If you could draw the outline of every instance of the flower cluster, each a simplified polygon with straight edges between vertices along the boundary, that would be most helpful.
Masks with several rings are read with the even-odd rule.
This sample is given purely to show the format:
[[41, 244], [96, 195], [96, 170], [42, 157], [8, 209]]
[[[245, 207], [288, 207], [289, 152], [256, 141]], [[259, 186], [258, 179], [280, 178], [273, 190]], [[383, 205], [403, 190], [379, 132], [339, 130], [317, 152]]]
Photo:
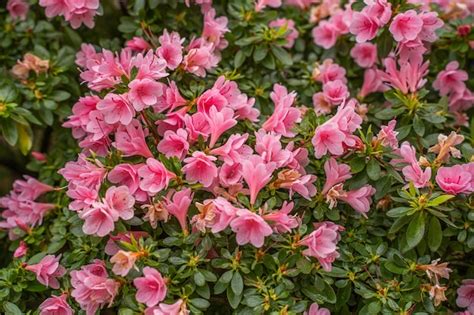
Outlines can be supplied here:
[[63, 16], [65, 20], [69, 22], [72, 28], [77, 29], [83, 24], [90, 28], [94, 28], [94, 18], [98, 11], [100, 5], [99, 0], [83, 0], [79, 1], [69, 0], [40, 0], [39, 5], [45, 8], [45, 13], [48, 18], [51, 18], [57, 16]]
[[[81, 89], [70, 111], [60, 113], [58, 124], [51, 116], [45, 135], [52, 135], [51, 143], [28, 145], [47, 152], [34, 152], [27, 169], [38, 172], [39, 179], [29, 176], [14, 181], [12, 191], [0, 200], [0, 238], [8, 238], [8, 264], [0, 269], [0, 306], [8, 313], [37, 310], [40, 315], [110, 312], [119, 314], [172, 315], [214, 313], [323, 315], [345, 313], [447, 313], [468, 314], [474, 311], [474, 274], [468, 264], [474, 251], [474, 153], [470, 117], [474, 103], [473, 84], [469, 67], [474, 57], [471, 47], [474, 8], [469, 2], [408, 0], [370, 0], [346, 2], [331, 0], [146, 1], [132, 1], [104, 8], [117, 18], [117, 27], [126, 40], [91, 38], [92, 45], [76, 41], [78, 34], [67, 26], [63, 36], [79, 50], [73, 54], [63, 51], [59, 56], [76, 62]], [[24, 108], [40, 109], [38, 103], [55, 110], [55, 103], [68, 101], [70, 93], [56, 89], [62, 64], [38, 46], [8, 64], [7, 72], [30, 100]], [[74, 30], [82, 25], [94, 28], [94, 19], [102, 9], [98, 0], [39, 0], [48, 18], [62, 15]], [[28, 109], [16, 111], [30, 118], [10, 115], [20, 99], [0, 89], [0, 114], [2, 133], [10, 144], [31, 131], [28, 122], [36, 123]], [[37, 8], [26, 0], [9, 0], [5, 11], [12, 25], [28, 24]], [[48, 85], [43, 78], [56, 81]]]

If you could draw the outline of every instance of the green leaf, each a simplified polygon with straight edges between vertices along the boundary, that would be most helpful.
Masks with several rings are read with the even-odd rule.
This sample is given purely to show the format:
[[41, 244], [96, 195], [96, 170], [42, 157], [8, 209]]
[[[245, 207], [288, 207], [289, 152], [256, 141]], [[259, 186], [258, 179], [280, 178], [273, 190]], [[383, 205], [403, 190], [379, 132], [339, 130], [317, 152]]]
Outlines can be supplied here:
[[407, 229], [406, 238], [407, 244], [410, 249], [416, 247], [422, 239], [425, 233], [425, 219], [424, 214], [420, 212], [415, 215], [413, 219], [409, 224]]
[[268, 47], [264, 45], [260, 44], [262, 45], [257, 45], [254, 50], [253, 57], [253, 58], [255, 62], [259, 62], [262, 60], [267, 56], [268, 52]]
[[189, 302], [191, 304], [197, 308], [202, 310], [203, 309], [207, 309], [210, 305], [210, 304], [207, 300], [200, 298], [192, 298], [194, 299], [190, 299]]
[[392, 209], [387, 212], [387, 216], [395, 218], [397, 217], [401, 217], [406, 215], [412, 211], [413, 211], [413, 209], [408, 207], [398, 207]]
[[229, 303], [233, 309], [236, 309], [239, 305], [242, 298], [242, 295], [238, 295], [234, 294], [234, 291], [229, 287], [228, 287], [226, 292]]
[[243, 279], [239, 272], [235, 272], [232, 279], [231, 283], [231, 287], [233, 291], [236, 295], [240, 295], [242, 293], [243, 289]]
[[158, 6], [160, 2], [159, 0], [150, 0], [148, 1], [149, 3], [150, 9], [156, 9]]
[[218, 282], [227, 283], [229, 283], [233, 278], [233, 272], [232, 270], [228, 270], [230, 271], [227, 271], [219, 278]]
[[375, 159], [371, 159], [367, 165], [367, 173], [370, 179], [374, 180], [375, 181], [379, 179], [381, 175], [381, 169], [379, 164]]
[[132, 315], [136, 313], [131, 309], [129, 308], [120, 308], [118, 314], [119, 315]]
[[365, 157], [356, 157], [350, 161], [351, 171], [353, 174], [358, 173], [362, 171], [366, 166], [366, 161]]
[[32, 146], [32, 132], [30, 127], [18, 124], [17, 126], [18, 132], [18, 146], [20, 150], [20, 151], [23, 155], [27, 155], [27, 154], [30, 150]]
[[445, 202], [455, 197], [454, 195], [441, 195], [428, 202], [427, 206], [434, 207], [444, 203]]
[[194, 281], [197, 286], [202, 286], [206, 283], [204, 275], [201, 272], [197, 271], [194, 275]]
[[239, 68], [244, 62], [246, 58], [246, 57], [242, 50], [239, 50], [236, 54], [234, 58], [234, 66], [235, 68]]
[[5, 302], [4, 306], [3, 306], [5, 313], [5, 315], [22, 315], [23, 313], [19, 308], [18, 306], [10, 302]]
[[393, 41], [391, 33], [390, 33], [388, 28], [385, 28], [384, 30], [377, 40], [378, 56], [381, 59], [385, 58], [389, 54], [391, 50], [393, 45]]
[[133, 11], [138, 14], [140, 11], [144, 9], [145, 5], [145, 0], [136, 0], [134, 4]]
[[423, 122], [419, 117], [420, 116], [416, 115], [413, 120], [413, 128], [415, 132], [415, 133], [421, 137], [424, 135], [425, 131], [425, 126]]
[[440, 246], [443, 238], [441, 225], [437, 217], [433, 216], [430, 220], [428, 231], [427, 240], [428, 246], [432, 252], [436, 252], [437, 250]]
[[3, 119], [0, 126], [2, 131], [3, 136], [8, 143], [12, 146], [13, 146], [17, 143], [18, 139], [18, 131], [15, 123], [11, 120]]
[[284, 65], [290, 66], [293, 62], [291, 56], [284, 48], [277, 46], [272, 45], [271, 48], [273, 55]]
[[66, 100], [70, 98], [71, 94], [70, 93], [65, 91], [57, 90], [50, 96], [51, 98], [52, 99], [57, 102], [61, 102]]
[[392, 108], [386, 108], [376, 113], [375, 116], [377, 119], [384, 120], [392, 119], [405, 111], [405, 109], [403, 108], [394, 109]]
[[396, 274], [403, 274], [407, 272], [407, 269], [399, 266], [394, 263], [395, 262], [390, 261], [387, 261], [384, 263], [384, 267], [389, 271]]
[[276, 67], [275, 63], [275, 59], [273, 55], [267, 55], [267, 57], [263, 59], [261, 64], [266, 68], [272, 70], [274, 70]]

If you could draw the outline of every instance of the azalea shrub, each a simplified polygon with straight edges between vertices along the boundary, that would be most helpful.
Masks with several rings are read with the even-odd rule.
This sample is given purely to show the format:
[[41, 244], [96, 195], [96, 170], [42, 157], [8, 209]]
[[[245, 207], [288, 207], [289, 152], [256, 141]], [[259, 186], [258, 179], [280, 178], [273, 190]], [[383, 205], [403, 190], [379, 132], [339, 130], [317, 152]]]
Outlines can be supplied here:
[[[90, 0], [8, 0], [0, 9], [2, 28], [0, 32], [0, 119], [3, 147], [23, 153], [26, 175], [14, 181], [12, 190], [0, 199], [0, 234], [4, 255], [0, 259], [0, 306], [5, 314], [119, 314], [172, 315], [195, 314], [474, 314], [474, 126], [471, 119], [474, 102], [474, 2], [467, 0], [234, 0], [167, 1], [163, 0], [108, 1]], [[40, 136], [46, 143], [35, 144]]]

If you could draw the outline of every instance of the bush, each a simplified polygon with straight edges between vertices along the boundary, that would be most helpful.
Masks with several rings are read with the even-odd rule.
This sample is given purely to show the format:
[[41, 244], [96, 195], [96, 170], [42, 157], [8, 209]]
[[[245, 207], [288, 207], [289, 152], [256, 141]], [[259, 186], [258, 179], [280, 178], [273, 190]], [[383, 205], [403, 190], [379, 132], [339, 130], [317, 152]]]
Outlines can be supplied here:
[[195, 314], [432, 314], [474, 314], [474, 270], [472, 265], [474, 242], [474, 160], [472, 115], [474, 54], [473, 7], [470, 2], [405, 0], [351, 1], [276, 0], [196, 1], [137, 0], [133, 1], [10, 0], [1, 8], [0, 123], [3, 138], [1, 158], [9, 173], [22, 172], [29, 174], [14, 181], [12, 190], [0, 200], [0, 236], [5, 254], [0, 260], [0, 302], [6, 314]]

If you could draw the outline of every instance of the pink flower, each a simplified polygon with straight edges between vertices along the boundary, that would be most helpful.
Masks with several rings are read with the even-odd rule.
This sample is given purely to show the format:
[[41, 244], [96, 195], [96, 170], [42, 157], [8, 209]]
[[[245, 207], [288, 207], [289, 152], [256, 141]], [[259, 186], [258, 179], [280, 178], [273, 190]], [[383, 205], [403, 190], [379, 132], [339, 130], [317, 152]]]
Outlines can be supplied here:
[[[247, 119], [254, 122], [258, 120], [259, 110], [253, 107], [255, 99], [251, 98], [249, 99], [247, 95], [243, 94], [239, 89], [236, 82], [228, 80], [224, 76], [220, 76], [214, 84], [213, 89], [217, 89], [222, 96], [227, 100], [228, 106], [234, 110], [235, 112], [236, 119], [241, 120]], [[209, 108], [213, 104], [209, 104], [207, 107]]]
[[449, 95], [449, 110], [455, 114], [457, 113], [455, 112], [466, 111], [469, 109], [474, 106], [474, 93], [467, 88], [462, 92], [458, 93], [453, 93]]
[[392, 10], [391, 8], [392, 4], [386, 0], [363, 0], [368, 5], [362, 10], [370, 16], [375, 17], [380, 27], [381, 27], [388, 23], [392, 15]]
[[225, 33], [229, 32], [228, 27], [227, 29], [228, 21], [227, 17], [223, 16], [216, 18], [216, 11], [211, 7], [207, 8], [203, 8], [204, 19], [204, 23], [203, 27], [202, 36], [205, 40], [215, 45], [216, 49], [221, 50], [227, 47], [228, 43], [224, 37]]
[[137, 253], [133, 252], [128, 252], [120, 249], [111, 257], [110, 261], [113, 265], [112, 272], [120, 276], [125, 277], [134, 266], [135, 268], [135, 263], [137, 259], [139, 256]]
[[143, 272], [144, 276], [134, 279], [133, 283], [137, 290], [136, 297], [137, 301], [141, 303], [145, 303], [149, 307], [154, 306], [165, 299], [167, 291], [166, 283], [159, 271], [153, 268], [149, 267], [144, 267]]
[[189, 310], [187, 309], [186, 304], [182, 299], [177, 300], [174, 304], [169, 304], [161, 303], [157, 306], [145, 309], [145, 315], [186, 315], [190, 314]]
[[303, 315], [330, 315], [330, 311], [326, 308], [320, 308], [320, 306], [316, 303], [312, 303], [308, 311], [303, 313], [305, 314]]
[[94, 21], [94, 17], [97, 13], [99, 6], [99, 0], [84, 0], [82, 1], [66, 1], [69, 7], [69, 11], [66, 11], [64, 15], [66, 20], [70, 22], [72, 28], [77, 29], [83, 24], [90, 28], [93, 28], [95, 24]]
[[107, 204], [100, 202], [94, 202], [89, 208], [85, 209], [79, 213], [79, 217], [85, 221], [83, 227], [83, 233], [90, 235], [96, 235], [100, 237], [104, 237], [112, 231], [114, 230], [114, 222], [118, 220], [118, 214], [110, 208]]
[[39, 307], [40, 315], [73, 315], [74, 311], [67, 302], [67, 294], [63, 294], [60, 296], [56, 296], [52, 295], [52, 296], [41, 303]]
[[401, 42], [413, 40], [417, 38], [423, 27], [423, 21], [421, 17], [417, 15], [416, 11], [412, 10], [407, 11], [402, 13], [397, 14], [390, 25], [389, 29], [393, 36], [396, 41]]
[[157, 102], [159, 97], [163, 95], [163, 84], [155, 81], [151, 79], [146, 78], [144, 79], [136, 79], [129, 83], [128, 86], [130, 89], [129, 95], [129, 99], [133, 106], [137, 111], [140, 111], [147, 107], [155, 105]]
[[[168, 75], [166, 71], [166, 61], [156, 56], [152, 50], [150, 50], [146, 53], [140, 53], [132, 57], [130, 50], [122, 50], [120, 59], [125, 59], [117, 61], [121, 64], [119, 65], [126, 64], [124, 71], [126, 76], [131, 78], [131, 70], [134, 68], [138, 70], [135, 80], [130, 83], [128, 87], [133, 89], [132, 86], [136, 89], [137, 95], [137, 100], [138, 104], [133, 104], [138, 111], [141, 103], [156, 103], [153, 100], [161, 95], [165, 84], [156, 81]], [[140, 89], [144, 87], [144, 91]]]
[[225, 132], [237, 124], [237, 122], [234, 118], [234, 111], [229, 108], [223, 108], [222, 110], [218, 111], [215, 106], [212, 106], [209, 111], [209, 113], [205, 115], [206, 120], [209, 124], [210, 140], [209, 147], [212, 148], [216, 143], [220, 136]]
[[9, 0], [6, 7], [10, 15], [13, 19], [25, 20], [29, 11], [29, 4], [23, 0]]
[[198, 112], [205, 114], [209, 113], [211, 108], [214, 107], [218, 111], [222, 110], [228, 106], [228, 101], [226, 97], [220, 93], [220, 90], [216, 88], [212, 88], [207, 90], [197, 98], [196, 104], [197, 102], [197, 108]]
[[471, 173], [467, 171], [464, 165], [455, 165], [451, 167], [441, 167], [438, 171], [436, 177], [436, 181], [438, 185], [441, 189], [447, 193], [456, 195], [462, 193], [469, 193], [473, 191], [471, 184], [473, 180]]
[[462, 281], [462, 285], [457, 289], [457, 296], [458, 294], [456, 301], [457, 306], [461, 307], [462, 308], [467, 308], [467, 311], [471, 313], [471, 314], [474, 313], [474, 279], [466, 279]]
[[185, 127], [188, 133], [188, 142], [193, 143], [197, 141], [201, 136], [205, 141], [209, 136], [209, 124], [208, 124], [204, 113], [198, 112], [191, 116], [187, 114], [184, 118]]
[[201, 39], [202, 40], [195, 40], [191, 42], [188, 48], [189, 50], [188, 54], [184, 58], [183, 64], [185, 70], [200, 77], [205, 77], [206, 73], [206, 70], [210, 70], [210, 69], [215, 67], [220, 59], [221, 58], [213, 54], [215, 48], [213, 43], [209, 43]]
[[343, 82], [339, 80], [334, 80], [336, 81], [330, 81], [323, 85], [323, 94], [325, 98], [329, 103], [333, 105], [337, 105], [341, 103], [348, 97], [349, 97], [349, 92], [347, 87]]
[[346, 70], [338, 64], [334, 63], [332, 59], [324, 59], [323, 64], [315, 67], [312, 74], [314, 80], [321, 82], [325, 84], [331, 81], [340, 80], [344, 83], [347, 83]]
[[168, 158], [172, 157], [176, 157], [182, 160], [186, 155], [189, 149], [189, 144], [187, 140], [187, 131], [181, 128], [175, 132], [170, 130], [166, 131], [163, 138], [160, 142], [157, 147], [158, 151], [163, 154]]
[[132, 122], [126, 126], [122, 125], [119, 126], [115, 134], [115, 141], [113, 144], [118, 150], [122, 151], [124, 156], [132, 156], [137, 155], [149, 158], [153, 156], [146, 142], [145, 136], [148, 134], [147, 131], [142, 129], [142, 126], [138, 120], [132, 120]]
[[423, 78], [428, 72], [429, 61], [422, 64], [411, 61], [401, 64], [399, 71], [394, 58], [390, 57], [384, 60], [385, 72], [380, 72], [381, 79], [385, 82], [389, 83], [392, 87], [399, 90], [404, 94], [408, 94], [409, 92], [414, 93], [420, 89], [426, 83], [426, 79]]
[[277, 167], [282, 167], [288, 163], [292, 156], [291, 152], [282, 148], [281, 135], [275, 135], [273, 132], [267, 133], [262, 129], [255, 133], [256, 137], [255, 151], [261, 156], [266, 163], [273, 162], [275, 163]]
[[360, 67], [367, 68], [372, 67], [376, 63], [377, 59], [377, 45], [370, 43], [357, 43], [351, 50], [350, 55]]
[[239, 135], [241, 134], [231, 134], [228, 139], [226, 143], [220, 147], [213, 149], [210, 153], [214, 155], [218, 155], [226, 164], [232, 165], [239, 162], [242, 155], [246, 156], [251, 154], [251, 148], [243, 144], [247, 141], [249, 135], [247, 134]]
[[138, 173], [138, 169], [144, 164], [133, 164], [123, 163], [115, 166], [108, 174], [108, 179], [111, 183], [121, 185], [127, 186], [131, 194], [133, 194], [137, 201], [143, 201], [147, 200], [147, 194], [139, 188], [140, 182], [140, 178]]
[[437, 12], [421, 12], [419, 16], [420, 16], [423, 22], [423, 26], [421, 31], [419, 35], [419, 38], [424, 41], [431, 42], [432, 42], [436, 41], [438, 37], [435, 31], [443, 26], [444, 24], [443, 20], [440, 19]]
[[402, 173], [407, 181], [411, 181], [415, 187], [420, 188], [428, 186], [431, 178], [431, 168], [427, 167], [424, 172], [420, 166], [417, 160], [416, 156], [416, 152], [415, 148], [411, 146], [408, 142], [403, 142], [400, 148], [400, 155], [405, 162], [409, 164], [402, 169]]
[[301, 112], [296, 108], [292, 107], [296, 97], [296, 92], [288, 93], [287, 88], [279, 84], [275, 84], [271, 93], [270, 96], [275, 105], [275, 108], [273, 113], [262, 126], [263, 129], [267, 131], [272, 131], [286, 137], [292, 137], [296, 135], [292, 130], [296, 123], [301, 122]]
[[324, 222], [315, 224], [315, 230], [300, 241], [300, 245], [309, 247], [303, 251], [303, 255], [317, 258], [325, 271], [332, 271], [332, 262], [339, 257], [339, 253], [337, 251], [337, 244], [340, 239], [339, 231], [345, 230], [344, 228], [331, 222]]
[[242, 161], [242, 175], [249, 188], [250, 192], [250, 202], [253, 206], [255, 203], [258, 193], [263, 187], [271, 181], [272, 174], [276, 167], [275, 163], [271, 162], [266, 164], [261, 157], [257, 155], [253, 155], [248, 157], [248, 159]]
[[127, 125], [131, 123], [132, 120], [135, 115], [135, 110], [131, 103], [127, 100], [127, 95], [120, 95], [109, 93], [104, 99], [97, 103], [97, 109], [102, 112], [104, 117], [104, 121], [109, 124], [114, 124], [119, 122], [123, 125]]
[[84, 233], [91, 235], [95, 234], [102, 237], [110, 233], [114, 228], [114, 222], [118, 221], [120, 217], [125, 220], [129, 220], [133, 217], [134, 213], [133, 207], [135, 203], [135, 200], [126, 186], [117, 187], [113, 186], [106, 191], [105, 198], [102, 202], [97, 201], [92, 203], [90, 207], [83, 210], [79, 213], [79, 217], [85, 220], [83, 227]]
[[282, 29], [286, 30], [287, 34], [285, 38], [287, 42], [283, 47], [287, 48], [291, 48], [294, 44], [296, 39], [298, 38], [299, 34], [295, 27], [295, 23], [294, 21], [290, 19], [281, 18], [272, 21], [269, 23], [269, 27]]
[[86, 127], [90, 119], [89, 115], [92, 111], [96, 110], [96, 106], [101, 99], [96, 96], [87, 96], [85, 97], [81, 97], [78, 102], [73, 105], [72, 111], [72, 115], [68, 117], [68, 121], [63, 124], [63, 127], [70, 128], [72, 129], [72, 134], [75, 139], [79, 139], [85, 136], [86, 132]]
[[184, 233], [187, 234], [188, 229], [187, 228], [187, 214], [193, 198], [193, 194], [191, 189], [187, 188], [180, 191], [174, 192], [169, 192], [165, 200], [164, 205], [165, 209], [172, 215], [177, 219]]
[[31, 154], [32, 157], [37, 161], [41, 163], [43, 163], [47, 161], [47, 155], [41, 152], [36, 151], [32, 151]]
[[48, 18], [51, 18], [55, 16], [61, 15], [61, 16], [65, 15], [65, 13], [69, 11], [69, 7], [67, 3], [65, 1], [61, 0], [39, 0], [39, 5], [46, 8], [45, 13]]
[[[165, 131], [169, 130], [176, 131], [180, 128], [184, 127], [186, 122], [187, 115], [186, 114], [187, 110], [186, 106], [175, 111], [167, 113], [165, 118], [163, 120], [159, 120], [154, 123], [158, 125], [158, 133], [160, 136], [164, 136]], [[187, 128], [189, 140], [190, 143], [193, 135], [188, 128]], [[198, 115], [197, 113], [192, 116]], [[201, 120], [204, 120], [203, 116]], [[204, 124], [207, 126], [207, 123]]]
[[141, 167], [138, 171], [138, 173], [141, 179], [140, 186], [141, 189], [148, 192], [150, 195], [154, 195], [159, 192], [168, 187], [169, 181], [176, 176], [175, 174], [167, 170], [165, 166], [160, 162], [152, 158], [148, 158], [145, 165]]
[[303, 175], [296, 179], [280, 184], [279, 187], [289, 189], [289, 196], [291, 200], [294, 192], [296, 192], [306, 199], [310, 201], [312, 197], [316, 195], [316, 187], [313, 185], [316, 180], [316, 176], [312, 175]]
[[258, 12], [262, 10], [266, 7], [268, 6], [273, 8], [277, 8], [281, 6], [282, 5], [282, 1], [280, 0], [256, 0], [255, 9], [256, 12]]
[[142, 52], [147, 50], [150, 49], [150, 45], [146, 40], [141, 37], [134, 36], [132, 39], [127, 41], [126, 43], [126, 47], [138, 52]]
[[359, 44], [373, 39], [377, 34], [379, 27], [378, 21], [371, 15], [366, 12], [362, 11], [363, 12], [354, 12], [352, 16], [352, 20], [350, 26], [350, 32], [356, 36], [356, 40]]
[[13, 255], [14, 258], [20, 258], [26, 255], [28, 250], [28, 247], [26, 243], [22, 240], [21, 240], [19, 245], [15, 251]]
[[217, 168], [214, 162], [218, 159], [213, 156], [206, 155], [205, 153], [199, 151], [195, 151], [192, 156], [184, 159], [185, 166], [181, 169], [186, 176], [186, 180], [187, 180], [193, 183], [197, 182], [201, 183], [205, 187], [210, 187], [217, 176], [218, 172]]
[[459, 65], [458, 61], [450, 61], [446, 66], [445, 70], [440, 71], [437, 76], [435, 81], [433, 83], [433, 88], [439, 91], [441, 96], [443, 96], [454, 93], [462, 93], [466, 88], [464, 81], [468, 81], [468, 76], [467, 72], [463, 70], [459, 70]]
[[333, 155], [341, 155], [344, 153], [343, 142], [345, 138], [345, 134], [338, 129], [337, 125], [329, 123], [324, 124], [319, 126], [316, 129], [314, 137], [312, 139], [312, 143], [315, 149], [315, 155], [318, 159], [325, 155], [328, 151]]
[[381, 129], [377, 135], [376, 139], [380, 142], [383, 146], [390, 147], [393, 149], [397, 149], [398, 147], [398, 140], [397, 138], [398, 132], [394, 130], [397, 122], [394, 118], [394, 120], [392, 120], [386, 125], [381, 126]]
[[322, 194], [326, 194], [331, 188], [338, 184], [343, 183], [348, 179], [352, 178], [350, 166], [346, 164], [338, 164], [336, 160], [332, 157], [327, 161], [325, 162], [324, 167], [325, 172], [326, 176], [326, 181], [322, 190]]
[[355, 111], [356, 102], [352, 100], [340, 105], [335, 116], [316, 128], [312, 143], [315, 149], [315, 157], [320, 158], [329, 151], [333, 155], [340, 155], [344, 153], [347, 148], [355, 147], [360, 140], [352, 134], [361, 126], [362, 119]]
[[239, 245], [244, 245], [250, 243], [254, 246], [258, 248], [263, 246], [265, 237], [272, 234], [272, 230], [270, 226], [265, 221], [262, 217], [246, 209], [239, 209], [237, 212], [237, 217], [230, 224], [231, 228], [236, 234], [236, 240]]
[[174, 32], [170, 33], [165, 29], [162, 34], [159, 38], [160, 46], [156, 52], [159, 57], [165, 60], [168, 68], [172, 70], [176, 69], [181, 63], [183, 59], [183, 48], [182, 44], [185, 38], [181, 39], [178, 33]]
[[102, 57], [101, 53], [97, 53], [93, 45], [91, 44], [82, 43], [80, 51], [76, 53], [76, 59], [75, 61], [78, 66], [82, 68], [87, 68], [87, 67], [88, 62], [89, 64], [96, 61], [101, 61]]
[[86, 315], [94, 315], [98, 309], [106, 305], [111, 305], [118, 292], [120, 286], [119, 282], [109, 278], [103, 261], [95, 260], [93, 264], [86, 265], [82, 266], [80, 270], [75, 270], [70, 273], [71, 277], [71, 284], [73, 288], [71, 295], [79, 304], [82, 309], [86, 311]]
[[215, 215], [211, 229], [212, 233], [218, 233], [226, 229], [232, 221], [236, 218], [238, 209], [236, 208], [229, 202], [225, 199], [221, 197], [218, 197], [212, 201], [214, 208], [214, 215]]
[[358, 95], [359, 97], [364, 98], [368, 95], [375, 92], [382, 92], [388, 89], [388, 87], [384, 85], [382, 80], [381, 77], [383, 72], [377, 69], [366, 69], [364, 73], [364, 79], [363, 84]]
[[178, 107], [183, 106], [188, 102], [182, 97], [176, 84], [174, 81], [171, 81], [167, 87], [165, 85], [163, 95], [159, 98], [157, 102], [153, 107], [154, 110], [159, 113], [167, 110], [171, 111]]
[[28, 200], [33, 201], [37, 199], [37, 198], [45, 193], [46, 193], [51, 191], [55, 189], [49, 185], [45, 184], [30, 176], [24, 175], [24, 180], [16, 180], [13, 184], [13, 190], [17, 195], [19, 200]]
[[351, 206], [355, 210], [360, 213], [366, 218], [366, 213], [370, 210], [371, 198], [375, 193], [377, 191], [370, 185], [364, 185], [364, 186], [355, 190], [350, 191], [343, 194], [339, 198]]
[[339, 35], [339, 32], [335, 25], [327, 21], [321, 21], [317, 27], [313, 28], [312, 33], [313, 39], [315, 44], [324, 48], [329, 49], [335, 45]]
[[129, 188], [126, 186], [120, 186], [118, 187], [112, 186], [107, 189], [105, 196], [105, 202], [111, 209], [117, 213], [119, 217], [125, 220], [129, 220], [133, 217], [134, 213], [135, 198], [131, 194]]
[[241, 172], [242, 168], [241, 164], [237, 163], [231, 164], [224, 163], [219, 170], [219, 184], [224, 187], [231, 187], [231, 186], [239, 184], [240, 181], [242, 177], [242, 173]]
[[266, 221], [269, 221], [273, 229], [277, 233], [289, 233], [293, 229], [299, 226], [299, 220], [295, 217], [288, 214], [293, 210], [294, 206], [294, 202], [287, 203], [285, 200], [280, 210], [276, 211], [263, 215], [263, 219]]
[[25, 269], [32, 272], [36, 274], [37, 281], [46, 286], [50, 287], [54, 289], [59, 289], [60, 285], [58, 279], [56, 278], [61, 277], [66, 273], [66, 269], [59, 264], [60, 256], [56, 257], [53, 255], [48, 255], [42, 258], [40, 262], [36, 264], [26, 266]]

